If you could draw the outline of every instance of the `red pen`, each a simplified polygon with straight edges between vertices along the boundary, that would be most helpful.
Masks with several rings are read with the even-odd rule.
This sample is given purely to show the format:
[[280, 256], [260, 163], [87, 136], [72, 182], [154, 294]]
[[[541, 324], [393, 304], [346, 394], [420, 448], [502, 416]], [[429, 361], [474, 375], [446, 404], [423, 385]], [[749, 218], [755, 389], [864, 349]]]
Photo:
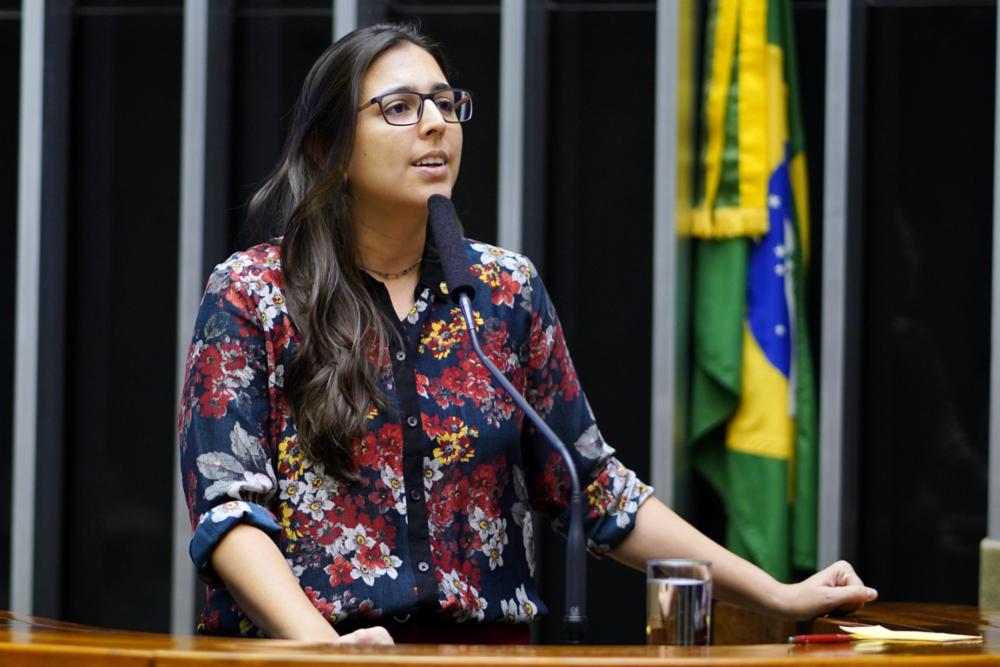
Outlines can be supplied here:
[[836, 634], [809, 634], [793, 635], [788, 638], [788, 643], [798, 644], [821, 643], [841, 643], [853, 641], [852, 635], [838, 633]]

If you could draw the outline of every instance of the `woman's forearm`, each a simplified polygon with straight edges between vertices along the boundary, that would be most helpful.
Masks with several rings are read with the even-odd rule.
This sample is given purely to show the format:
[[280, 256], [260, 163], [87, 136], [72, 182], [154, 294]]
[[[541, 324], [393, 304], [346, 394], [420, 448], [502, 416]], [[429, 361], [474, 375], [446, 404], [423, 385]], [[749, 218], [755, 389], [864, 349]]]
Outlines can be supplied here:
[[309, 640], [336, 640], [338, 635], [331, 625], [310, 602], [276, 545], [264, 532], [255, 527], [244, 524], [236, 527], [226, 534], [213, 552], [212, 565], [240, 607], [254, 623], [270, 637]]
[[791, 619], [807, 619], [836, 610], [852, 611], [877, 598], [877, 591], [864, 585], [849, 563], [841, 561], [832, 564], [803, 581], [795, 584], [782, 584], [756, 566], [734, 554], [705, 536], [657, 499], [651, 496], [640, 506], [633, 530], [611, 556], [637, 569], [643, 569], [647, 560], [658, 558], [691, 558], [712, 561], [713, 591], [716, 597], [764, 612]]
[[651, 496], [640, 506], [633, 530], [622, 544], [611, 553], [612, 557], [636, 569], [644, 570], [647, 560], [657, 558], [688, 558], [712, 561], [713, 593], [716, 597], [762, 611], [773, 613], [780, 607], [781, 584], [761, 569], [729, 551], [700, 532], [656, 498]]

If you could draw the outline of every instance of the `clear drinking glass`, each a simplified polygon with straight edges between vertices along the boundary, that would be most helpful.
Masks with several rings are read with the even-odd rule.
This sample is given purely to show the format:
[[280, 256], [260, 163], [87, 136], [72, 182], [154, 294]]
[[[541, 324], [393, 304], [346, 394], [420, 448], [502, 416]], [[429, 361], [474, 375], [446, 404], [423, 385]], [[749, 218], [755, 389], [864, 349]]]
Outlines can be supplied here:
[[647, 561], [647, 643], [651, 645], [706, 645], [710, 643], [712, 589], [710, 562], [697, 560], [666, 559]]

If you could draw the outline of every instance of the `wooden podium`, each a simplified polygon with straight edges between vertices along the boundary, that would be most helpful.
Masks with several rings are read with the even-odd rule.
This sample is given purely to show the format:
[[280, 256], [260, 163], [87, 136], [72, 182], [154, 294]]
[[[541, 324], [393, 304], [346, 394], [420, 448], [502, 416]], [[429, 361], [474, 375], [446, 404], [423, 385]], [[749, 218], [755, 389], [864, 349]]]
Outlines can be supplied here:
[[[264, 640], [186, 636], [119, 631], [77, 625], [0, 611], [0, 664], [5, 667], [79, 665], [83, 666], [188, 667], [207, 665], [259, 666], [263, 665], [416, 666], [493, 667], [574, 666], [654, 667], [662, 665], [802, 665], [813, 667], [836, 665], [1000, 665], [1000, 612], [983, 612], [964, 606], [878, 603], [850, 616], [823, 618], [807, 623], [786, 623], [762, 617], [730, 605], [718, 604], [713, 619], [715, 645], [707, 647], [592, 646], [508, 646], [402, 645], [391, 647], [337, 647], [282, 640]], [[791, 645], [784, 643], [790, 633], [835, 632], [840, 624], [880, 624], [896, 629], [919, 629], [983, 635], [982, 643], [946, 644], [910, 644], [865, 642], [825, 645]]]

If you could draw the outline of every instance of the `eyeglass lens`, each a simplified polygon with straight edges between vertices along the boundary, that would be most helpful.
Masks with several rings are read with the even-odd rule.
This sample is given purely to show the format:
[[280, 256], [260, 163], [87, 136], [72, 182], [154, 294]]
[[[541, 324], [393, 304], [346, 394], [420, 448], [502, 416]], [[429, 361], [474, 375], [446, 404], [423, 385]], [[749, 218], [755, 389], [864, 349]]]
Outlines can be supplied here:
[[[420, 94], [409, 92], [401, 92], [387, 95], [380, 100], [380, 104], [384, 118], [388, 123], [396, 125], [405, 125], [417, 123], [421, 117], [423, 105], [423, 98]], [[466, 91], [458, 89], [449, 89], [436, 92], [430, 97], [446, 122], [463, 122], [471, 118], [472, 110], [471, 97]]]

